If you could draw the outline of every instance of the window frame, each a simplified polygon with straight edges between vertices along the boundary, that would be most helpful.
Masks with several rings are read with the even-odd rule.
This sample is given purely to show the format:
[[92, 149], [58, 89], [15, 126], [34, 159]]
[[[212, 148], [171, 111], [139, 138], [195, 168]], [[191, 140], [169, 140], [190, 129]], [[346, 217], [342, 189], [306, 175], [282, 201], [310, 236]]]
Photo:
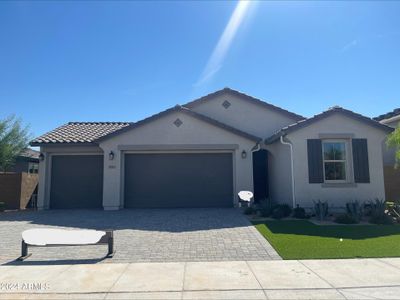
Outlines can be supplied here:
[[[350, 149], [350, 144], [348, 139], [323, 139], [321, 140], [322, 144], [322, 157], [323, 175], [323, 179], [324, 183], [331, 184], [336, 184], [347, 183], [351, 182], [350, 165], [351, 158], [350, 155], [351, 147]], [[325, 163], [327, 163], [328, 162], [344, 162], [345, 166], [344, 171], [345, 169], [345, 179], [333, 180], [326, 179], [325, 168]], [[325, 159], [324, 150], [324, 144], [329, 144], [332, 143], [339, 143], [344, 144], [345, 158], [346, 159], [336, 160], [327, 160]]]
[[39, 164], [35, 162], [28, 162], [28, 173], [31, 174], [38, 174]]

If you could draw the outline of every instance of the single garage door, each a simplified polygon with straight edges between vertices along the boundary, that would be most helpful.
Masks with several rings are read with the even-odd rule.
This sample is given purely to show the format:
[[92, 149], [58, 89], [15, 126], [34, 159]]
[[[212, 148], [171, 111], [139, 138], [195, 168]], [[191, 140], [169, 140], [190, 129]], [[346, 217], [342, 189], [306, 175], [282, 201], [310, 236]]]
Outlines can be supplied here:
[[169, 154], [125, 154], [125, 186], [124, 195], [126, 208], [168, 208], [191, 207], [233, 207], [233, 178], [232, 157], [232, 153], [171, 153]]
[[103, 180], [103, 155], [57, 155], [52, 157], [51, 176], [50, 207], [54, 209], [83, 209], [102, 208]]

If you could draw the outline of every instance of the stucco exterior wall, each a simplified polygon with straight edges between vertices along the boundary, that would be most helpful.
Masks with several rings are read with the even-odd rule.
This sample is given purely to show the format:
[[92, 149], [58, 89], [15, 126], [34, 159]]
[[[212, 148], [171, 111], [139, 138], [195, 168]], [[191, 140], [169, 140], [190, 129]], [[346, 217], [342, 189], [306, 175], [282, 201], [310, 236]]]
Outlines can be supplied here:
[[[224, 95], [215, 96], [215, 98], [196, 105], [191, 108], [192, 110], [210, 117], [224, 123], [259, 137], [262, 138], [266, 138], [270, 136], [278, 130], [297, 121], [295, 119], [287, 115], [264, 107], [258, 104], [252, 103], [237, 96], [228, 95], [228, 94]], [[231, 105], [226, 110], [222, 105], [225, 100], [229, 101]]]
[[[313, 200], [328, 201], [330, 206], [334, 208], [340, 208], [344, 207], [346, 202], [354, 200], [367, 201], [376, 198], [385, 199], [382, 154], [382, 149], [381, 145], [386, 135], [383, 131], [367, 125], [366, 124], [339, 114], [335, 114], [324, 119], [320, 120], [309, 126], [293, 132], [287, 135], [287, 139], [292, 143], [295, 155], [294, 160], [295, 190], [296, 198], [296, 202], [304, 207], [313, 207]], [[309, 184], [308, 178], [307, 139], [317, 139], [330, 134], [342, 135], [344, 136], [353, 135], [353, 138], [367, 138], [369, 162], [370, 183], [355, 183], [352, 177], [350, 184], [330, 184], [329, 187], [325, 184]], [[348, 149], [349, 155], [350, 170], [352, 168], [352, 160], [351, 149]]]
[[275, 143], [267, 146], [266, 149], [269, 151], [268, 156], [268, 168], [269, 190], [269, 196], [272, 201], [276, 203], [286, 203], [292, 206], [292, 191], [291, 168], [290, 153], [289, 146], [283, 145], [279, 142]]
[[103, 153], [101, 148], [97, 146], [63, 145], [50, 145], [46, 146], [40, 146], [40, 152], [44, 154], [44, 160], [39, 162], [39, 174], [38, 172], [39, 180], [38, 191], [37, 208], [40, 210], [49, 208], [50, 200], [51, 167], [51, 157], [54, 155], [75, 155], [84, 153], [85, 154], [96, 154]]
[[[175, 112], [161, 118], [106, 140], [99, 144], [104, 152], [104, 174], [103, 197], [103, 205], [105, 209], [118, 209], [123, 207], [123, 181], [124, 167], [123, 154], [127, 152], [148, 152], [157, 151], [168, 152], [172, 151], [187, 152], [193, 151], [202, 152], [224, 151], [233, 153], [234, 185], [234, 192], [235, 196], [240, 190], [253, 190], [252, 160], [251, 149], [255, 146], [255, 142], [241, 137], [227, 131], [194, 118], [182, 112]], [[178, 118], [184, 123], [179, 127], [175, 126], [174, 122]], [[111, 151], [115, 152], [115, 156], [113, 160], [109, 160], [108, 153]], [[247, 153], [247, 157], [244, 159], [240, 156], [244, 149]], [[236, 196], [231, 201], [237, 201]]]

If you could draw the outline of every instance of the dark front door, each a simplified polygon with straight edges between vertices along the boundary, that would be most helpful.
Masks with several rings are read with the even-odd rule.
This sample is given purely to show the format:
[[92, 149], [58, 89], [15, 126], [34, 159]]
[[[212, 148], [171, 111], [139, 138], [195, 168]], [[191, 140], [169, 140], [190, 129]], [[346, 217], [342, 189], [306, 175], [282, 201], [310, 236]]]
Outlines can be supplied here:
[[52, 157], [51, 176], [50, 207], [54, 209], [83, 209], [102, 208], [103, 180], [103, 155], [57, 155]]
[[125, 203], [125, 207], [130, 208], [168, 208], [191, 207], [233, 207], [233, 178], [232, 157], [232, 153], [171, 153], [169, 154], [125, 154], [125, 187], [124, 191]]
[[253, 153], [253, 172], [254, 194], [254, 198], [256, 202], [257, 202], [268, 197], [268, 152], [263, 149], [260, 150]]

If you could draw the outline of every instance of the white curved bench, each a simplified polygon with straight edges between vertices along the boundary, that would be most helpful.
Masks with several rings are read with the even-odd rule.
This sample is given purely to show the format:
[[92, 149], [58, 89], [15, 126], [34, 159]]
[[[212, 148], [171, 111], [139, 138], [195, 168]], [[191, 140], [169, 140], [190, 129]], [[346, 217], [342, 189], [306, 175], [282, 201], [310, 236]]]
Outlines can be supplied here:
[[50, 229], [52, 228], [39, 228], [37, 229], [30, 229], [23, 232], [22, 235], [21, 255], [17, 260], [23, 260], [32, 255], [28, 253], [28, 247], [50, 247], [73, 246], [96, 245], [108, 244], [108, 250], [107, 257], [112, 257], [114, 253], [113, 244], [114, 244], [113, 235], [113, 231], [82, 230]]

